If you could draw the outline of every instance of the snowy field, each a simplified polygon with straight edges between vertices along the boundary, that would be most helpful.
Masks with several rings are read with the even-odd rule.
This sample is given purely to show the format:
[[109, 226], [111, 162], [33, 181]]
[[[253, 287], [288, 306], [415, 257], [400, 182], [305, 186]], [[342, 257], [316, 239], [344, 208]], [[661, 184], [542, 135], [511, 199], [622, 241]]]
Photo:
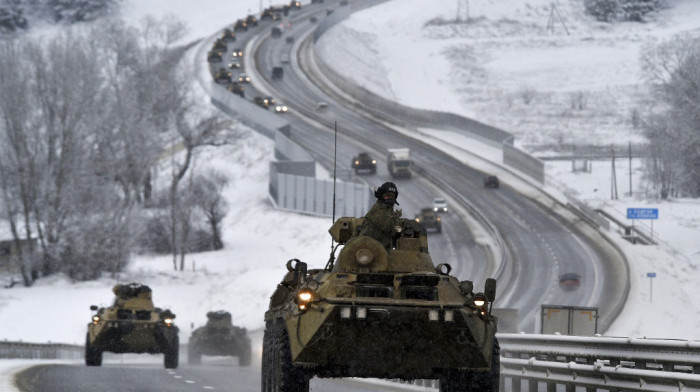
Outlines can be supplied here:
[[[378, 86], [406, 105], [452, 111], [512, 131], [523, 148], [574, 142], [608, 143], [612, 140], [639, 141], [639, 133], [625, 119], [644, 97], [638, 66], [639, 50], [645, 43], [667, 38], [678, 31], [697, 29], [700, 24], [700, 5], [692, 1], [670, 0], [673, 8], [663, 11], [647, 24], [602, 25], [586, 20], [574, 1], [554, 1], [572, 35], [568, 37], [557, 24], [554, 36], [545, 31], [550, 0], [472, 0], [470, 11], [476, 28], [423, 27], [429, 19], [453, 15], [453, 0], [435, 0], [428, 9], [422, 0], [393, 1], [357, 14], [322, 40], [322, 46], [339, 39], [343, 44], [334, 48], [357, 46], [356, 38], [363, 38], [355, 61], [381, 65], [368, 70], [354, 67], [351, 75], [358, 83]], [[270, 294], [285, 271], [284, 264], [289, 258], [298, 258], [317, 268], [325, 265], [330, 249], [329, 220], [276, 211], [267, 200], [268, 162], [273, 156], [273, 142], [252, 131], [239, 145], [200, 153], [195, 164], [215, 166], [232, 177], [225, 194], [232, 208], [223, 225], [225, 250], [188, 256], [185, 271], [173, 272], [171, 256], [136, 256], [126, 272], [119, 277], [121, 282], [139, 281], [151, 286], [155, 303], [176, 313], [183, 343], [189, 339], [191, 328], [203, 325], [207, 310], [231, 310], [235, 324], [252, 329], [261, 329]], [[628, 196], [627, 162], [617, 162], [620, 200], [610, 201], [610, 162], [594, 162], [591, 173], [571, 173], [570, 162], [548, 163], [548, 191], [560, 198], [570, 194], [593, 205], [624, 211], [628, 207], [657, 207], [661, 215], [653, 230], [666, 246], [637, 246], [618, 240], [630, 258], [632, 289], [627, 307], [607, 334], [615, 336], [641, 336], [700, 340], [700, 306], [694, 300], [700, 293], [697, 267], [700, 257], [700, 200], [657, 201], [644, 198], [646, 186], [638, 166], [633, 168], [633, 196]], [[33, 288], [0, 289], [0, 339], [83, 344], [91, 305], [106, 305], [112, 300], [113, 278], [75, 284], [60, 275], [39, 280]], [[187, 41], [208, 36], [250, 12], [259, 12], [259, 0], [203, 0], [195, 3], [187, 0], [129, 1], [123, 15], [133, 21], [147, 14], [172, 14], [190, 24]], [[580, 91], [589, 94], [589, 107], [582, 113], [566, 114], [568, 94]], [[450, 143], [454, 155], [473, 153], [473, 143], [433, 135], [434, 143]], [[528, 84], [541, 95], [529, 106], [517, 99], [518, 89]], [[353, 58], [352, 54], [323, 50], [330, 60]], [[648, 272], [657, 272], [650, 299]], [[516, 177], [505, 171], [498, 172], [505, 179]], [[461, 67], [463, 57], [469, 59], [470, 67]]]

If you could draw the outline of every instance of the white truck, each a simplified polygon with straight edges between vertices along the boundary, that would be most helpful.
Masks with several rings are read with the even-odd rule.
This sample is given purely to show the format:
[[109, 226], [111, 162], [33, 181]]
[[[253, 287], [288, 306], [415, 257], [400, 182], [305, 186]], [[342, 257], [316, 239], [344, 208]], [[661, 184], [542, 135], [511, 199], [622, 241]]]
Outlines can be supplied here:
[[407, 178], [411, 178], [411, 170], [412, 162], [410, 156], [410, 148], [388, 148], [387, 164], [388, 170], [393, 178], [398, 178], [402, 177]]

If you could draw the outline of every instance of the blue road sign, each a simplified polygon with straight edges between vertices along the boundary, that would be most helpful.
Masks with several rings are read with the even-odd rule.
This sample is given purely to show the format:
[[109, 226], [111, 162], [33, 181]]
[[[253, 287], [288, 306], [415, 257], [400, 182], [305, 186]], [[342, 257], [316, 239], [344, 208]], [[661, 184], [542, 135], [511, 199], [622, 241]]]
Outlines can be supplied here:
[[656, 273], [654, 272], [648, 272], [647, 275], [647, 277], [652, 278], [656, 277]]
[[658, 219], [658, 208], [627, 208], [627, 219]]

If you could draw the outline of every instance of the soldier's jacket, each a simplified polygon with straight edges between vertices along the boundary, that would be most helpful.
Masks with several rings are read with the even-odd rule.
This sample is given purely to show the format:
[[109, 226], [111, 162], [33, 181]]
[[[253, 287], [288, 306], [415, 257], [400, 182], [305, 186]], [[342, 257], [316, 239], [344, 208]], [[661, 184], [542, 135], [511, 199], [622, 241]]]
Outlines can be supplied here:
[[393, 231], [401, 215], [400, 211], [394, 211], [392, 206], [388, 206], [379, 199], [367, 213], [364, 218], [360, 235], [365, 235], [380, 241], [387, 251], [391, 250], [393, 237]]

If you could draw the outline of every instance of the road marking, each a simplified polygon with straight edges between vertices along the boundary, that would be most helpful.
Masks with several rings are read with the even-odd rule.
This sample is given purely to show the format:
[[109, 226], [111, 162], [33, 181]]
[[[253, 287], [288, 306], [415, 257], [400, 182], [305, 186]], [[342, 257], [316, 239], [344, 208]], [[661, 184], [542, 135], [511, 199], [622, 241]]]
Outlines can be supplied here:
[[194, 384], [196, 382], [192, 380], [185, 380], [186, 383], [190, 384]]
[[204, 386], [201, 388], [206, 389], [212, 390], [216, 388], [209, 386]]
[[179, 375], [175, 375], [174, 378], [179, 379], [183, 377]]

